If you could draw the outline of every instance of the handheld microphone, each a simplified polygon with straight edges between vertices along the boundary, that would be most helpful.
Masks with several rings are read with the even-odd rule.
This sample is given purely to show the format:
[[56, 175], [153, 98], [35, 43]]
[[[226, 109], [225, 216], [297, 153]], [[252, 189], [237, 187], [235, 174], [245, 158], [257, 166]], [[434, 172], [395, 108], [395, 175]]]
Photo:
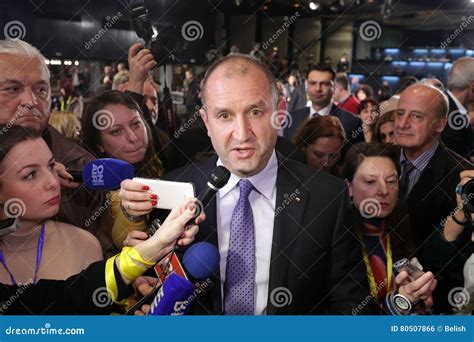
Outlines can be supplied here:
[[194, 292], [194, 286], [190, 281], [179, 275], [173, 273], [168, 276], [152, 302], [150, 309], [147, 315], [183, 315], [188, 313]]
[[[197, 296], [205, 291], [204, 285], [209, 286], [207, 281], [196, 288], [192, 282], [179, 275], [172, 273], [167, 277], [151, 305], [148, 315], [183, 315], [188, 313], [192, 303]], [[199, 242], [190, 247], [185, 253], [183, 259], [184, 266], [188, 274], [193, 278], [201, 280], [211, 277], [218, 269], [220, 261], [220, 256], [216, 247], [208, 242]]]
[[103, 190], [107, 191], [119, 189], [122, 181], [126, 179], [132, 179], [134, 176], [134, 168], [132, 164], [122, 160], [110, 158], [104, 158], [91, 161], [85, 164], [82, 170], [67, 170], [74, 177], [74, 181], [82, 182], [87, 189], [92, 190]]
[[[199, 195], [197, 199], [202, 203], [202, 210], [207, 205], [217, 192], [217, 191], [225, 186], [229, 180], [230, 176], [230, 171], [223, 166], [217, 166], [211, 173], [206, 187]], [[201, 213], [199, 212], [196, 214], [198, 215]]]

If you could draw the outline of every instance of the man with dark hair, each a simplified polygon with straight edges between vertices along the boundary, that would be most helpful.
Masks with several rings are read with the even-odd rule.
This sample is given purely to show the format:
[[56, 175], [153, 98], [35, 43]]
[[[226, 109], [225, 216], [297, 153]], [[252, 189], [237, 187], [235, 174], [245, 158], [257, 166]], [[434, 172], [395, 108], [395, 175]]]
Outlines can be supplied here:
[[[194, 182], [198, 194], [205, 188], [208, 176], [217, 165], [223, 165], [231, 172], [230, 179], [205, 209], [206, 221], [202, 223], [196, 241], [207, 241], [216, 245], [221, 255], [220, 268], [215, 277], [215, 286], [193, 304], [192, 312], [199, 314], [227, 314], [231, 315], [351, 313], [368, 294], [367, 279], [356, 232], [352, 230], [350, 205], [346, 185], [340, 180], [326, 173], [316, 172], [304, 165], [283, 157], [275, 148], [278, 128], [272, 121], [278, 96], [273, 78], [267, 67], [257, 60], [246, 55], [232, 54], [211, 65], [203, 80], [202, 95], [204, 106], [200, 111], [217, 156], [174, 171], [162, 178], [168, 180]], [[124, 208], [128, 208], [134, 192], [122, 188], [121, 197]], [[276, 300], [283, 293], [292, 297], [282, 306]]]
[[284, 136], [290, 139], [294, 139], [299, 128], [308, 120], [312, 117], [330, 115], [337, 117], [340, 121], [345, 131], [349, 143], [354, 144], [364, 140], [362, 124], [361, 120], [350, 113], [336, 106], [332, 101], [335, 85], [334, 81], [336, 74], [332, 67], [325, 65], [317, 65], [310, 69], [307, 75], [307, 93], [312, 103], [312, 107], [306, 107], [291, 113], [291, 124], [284, 130]]
[[351, 94], [349, 90], [350, 90], [349, 79], [346, 73], [337, 73], [335, 79], [335, 85], [334, 90], [333, 99], [337, 104], [338, 107], [344, 110], [353, 114], [357, 115], [357, 109], [360, 103], [360, 102], [355, 96]]

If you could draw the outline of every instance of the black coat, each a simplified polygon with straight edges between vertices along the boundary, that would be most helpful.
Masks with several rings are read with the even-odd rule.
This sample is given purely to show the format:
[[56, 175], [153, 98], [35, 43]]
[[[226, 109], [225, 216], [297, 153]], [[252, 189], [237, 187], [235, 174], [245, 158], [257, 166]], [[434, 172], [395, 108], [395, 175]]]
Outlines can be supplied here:
[[[407, 205], [410, 218], [410, 224], [417, 248], [417, 253], [425, 270], [432, 271], [439, 281], [434, 293], [434, 308], [441, 312], [451, 311], [447, 305], [447, 299], [449, 290], [453, 284], [453, 279], [459, 279], [459, 275], [453, 278], [452, 274], [453, 268], [449, 267], [450, 259], [445, 259], [443, 267], [439, 267], [438, 257], [443, 251], [439, 249], [440, 245], [435, 242], [434, 246], [430, 241], [437, 233], [441, 223], [454, 209], [457, 205], [455, 194], [455, 189], [460, 180], [459, 175], [461, 171], [473, 168], [470, 163], [440, 143], [434, 154], [407, 198]], [[454, 272], [460, 273], [457, 267]]]
[[[33, 285], [25, 285], [21, 286], [0, 284], [0, 304], [1, 313], [11, 315], [104, 315], [110, 314], [112, 310], [111, 303], [107, 301], [106, 293], [105, 270], [106, 260], [102, 260], [94, 263], [88, 266], [84, 271], [65, 280], [39, 280], [37, 284]], [[119, 300], [133, 295], [134, 291], [131, 285], [127, 286], [124, 283], [114, 263], [114, 267], [115, 277], [117, 281], [118, 297]]]
[[[458, 108], [450, 95], [446, 94], [449, 101], [448, 118], [448, 122], [442, 134], [442, 141], [446, 146], [464, 158], [469, 158], [472, 148], [472, 129], [469, 123], [469, 116], [466, 117], [466, 121], [462, 121]], [[467, 125], [462, 126], [462, 122]]]

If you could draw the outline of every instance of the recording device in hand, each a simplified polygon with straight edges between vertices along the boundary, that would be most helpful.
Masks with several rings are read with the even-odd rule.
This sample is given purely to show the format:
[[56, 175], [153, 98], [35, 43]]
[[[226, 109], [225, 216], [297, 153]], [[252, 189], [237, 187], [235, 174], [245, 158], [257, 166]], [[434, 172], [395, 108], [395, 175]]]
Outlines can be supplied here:
[[393, 268], [399, 273], [403, 271], [406, 271], [411, 281], [413, 281], [417, 279], [421, 276], [422, 276], [424, 272], [417, 265], [411, 261], [405, 258], [403, 258], [393, 264]]
[[[220, 189], [226, 185], [230, 177], [230, 172], [223, 166], [217, 166], [210, 174], [206, 187], [198, 196], [195, 217], [199, 216], [202, 210], [206, 207], [217, 192]], [[159, 199], [157, 206], [159, 208], [163, 208], [170, 209], [179, 204], [185, 198], [190, 197], [188, 194], [190, 190], [188, 188], [190, 183], [170, 182], [165, 183], [170, 183], [171, 187], [165, 193], [159, 194], [160, 201]], [[148, 233], [151, 237], [159, 228], [162, 222], [159, 219], [153, 219], [148, 226]], [[170, 206], [161, 204], [162, 200], [170, 201], [175, 197], [177, 197]], [[145, 184], [149, 185], [153, 193], [155, 188], [154, 182], [146, 183]], [[165, 181], [156, 182], [156, 191], [160, 191], [160, 185]], [[188, 225], [193, 224], [195, 219], [193, 218], [188, 223]], [[178, 189], [172, 185], [179, 186], [179, 189]], [[194, 192], [194, 188], [192, 188], [193, 194]], [[142, 179], [136, 181], [143, 181]]]
[[[195, 298], [208, 290], [211, 281], [208, 279], [204, 282], [198, 283], [196, 287], [190, 280], [173, 272], [166, 279], [156, 295], [151, 305], [148, 315], [183, 315], [188, 313]], [[191, 246], [185, 253], [183, 257], [183, 263], [187, 274], [191, 279], [203, 280], [212, 276], [217, 271], [220, 261], [220, 256], [216, 247], [208, 242], [200, 242]]]
[[155, 208], [160, 209], [166, 209], [171, 210], [179, 205], [186, 199], [195, 197], [194, 185], [192, 183], [186, 182], [164, 181], [164, 180], [135, 177], [132, 180], [141, 184], [147, 185], [152, 193], [157, 195], [159, 199], [156, 204]]
[[[184, 253], [183, 260], [183, 266], [184, 270], [172, 270], [163, 282], [157, 280], [153, 289], [150, 293], [141, 299], [124, 314], [129, 315], [133, 315], [135, 311], [140, 309], [143, 304], [152, 304], [153, 310], [148, 314], [159, 315], [168, 315], [174, 312], [176, 302], [188, 301], [185, 306], [179, 305], [181, 314], [185, 313], [194, 299], [207, 292], [213, 285], [213, 283], [210, 278], [217, 271], [220, 261], [220, 256], [216, 247], [208, 242], [199, 242], [194, 244]], [[162, 273], [167, 273], [168, 269], [162, 271]], [[164, 287], [165, 287], [159, 294], [158, 291]], [[155, 298], [153, 302], [151, 298]], [[171, 259], [174, 255], [168, 258]]]
[[202, 208], [198, 208], [199, 212], [196, 212], [196, 217], [201, 213], [200, 210], [202, 210], [206, 207], [217, 192], [217, 191], [225, 186], [229, 180], [230, 176], [230, 171], [223, 166], [217, 166], [211, 173], [205, 189], [200, 193], [198, 197], [198, 201], [202, 204]]

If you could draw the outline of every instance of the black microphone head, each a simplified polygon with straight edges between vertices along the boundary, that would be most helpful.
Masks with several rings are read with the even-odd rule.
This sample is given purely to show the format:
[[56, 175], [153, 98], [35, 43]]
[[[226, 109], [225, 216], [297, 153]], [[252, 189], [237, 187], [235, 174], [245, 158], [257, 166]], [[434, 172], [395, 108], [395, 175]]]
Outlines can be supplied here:
[[210, 176], [209, 183], [213, 185], [215, 188], [220, 189], [226, 185], [229, 180], [230, 176], [230, 171], [223, 166], [219, 165], [221, 166], [218, 166], [212, 171]]

